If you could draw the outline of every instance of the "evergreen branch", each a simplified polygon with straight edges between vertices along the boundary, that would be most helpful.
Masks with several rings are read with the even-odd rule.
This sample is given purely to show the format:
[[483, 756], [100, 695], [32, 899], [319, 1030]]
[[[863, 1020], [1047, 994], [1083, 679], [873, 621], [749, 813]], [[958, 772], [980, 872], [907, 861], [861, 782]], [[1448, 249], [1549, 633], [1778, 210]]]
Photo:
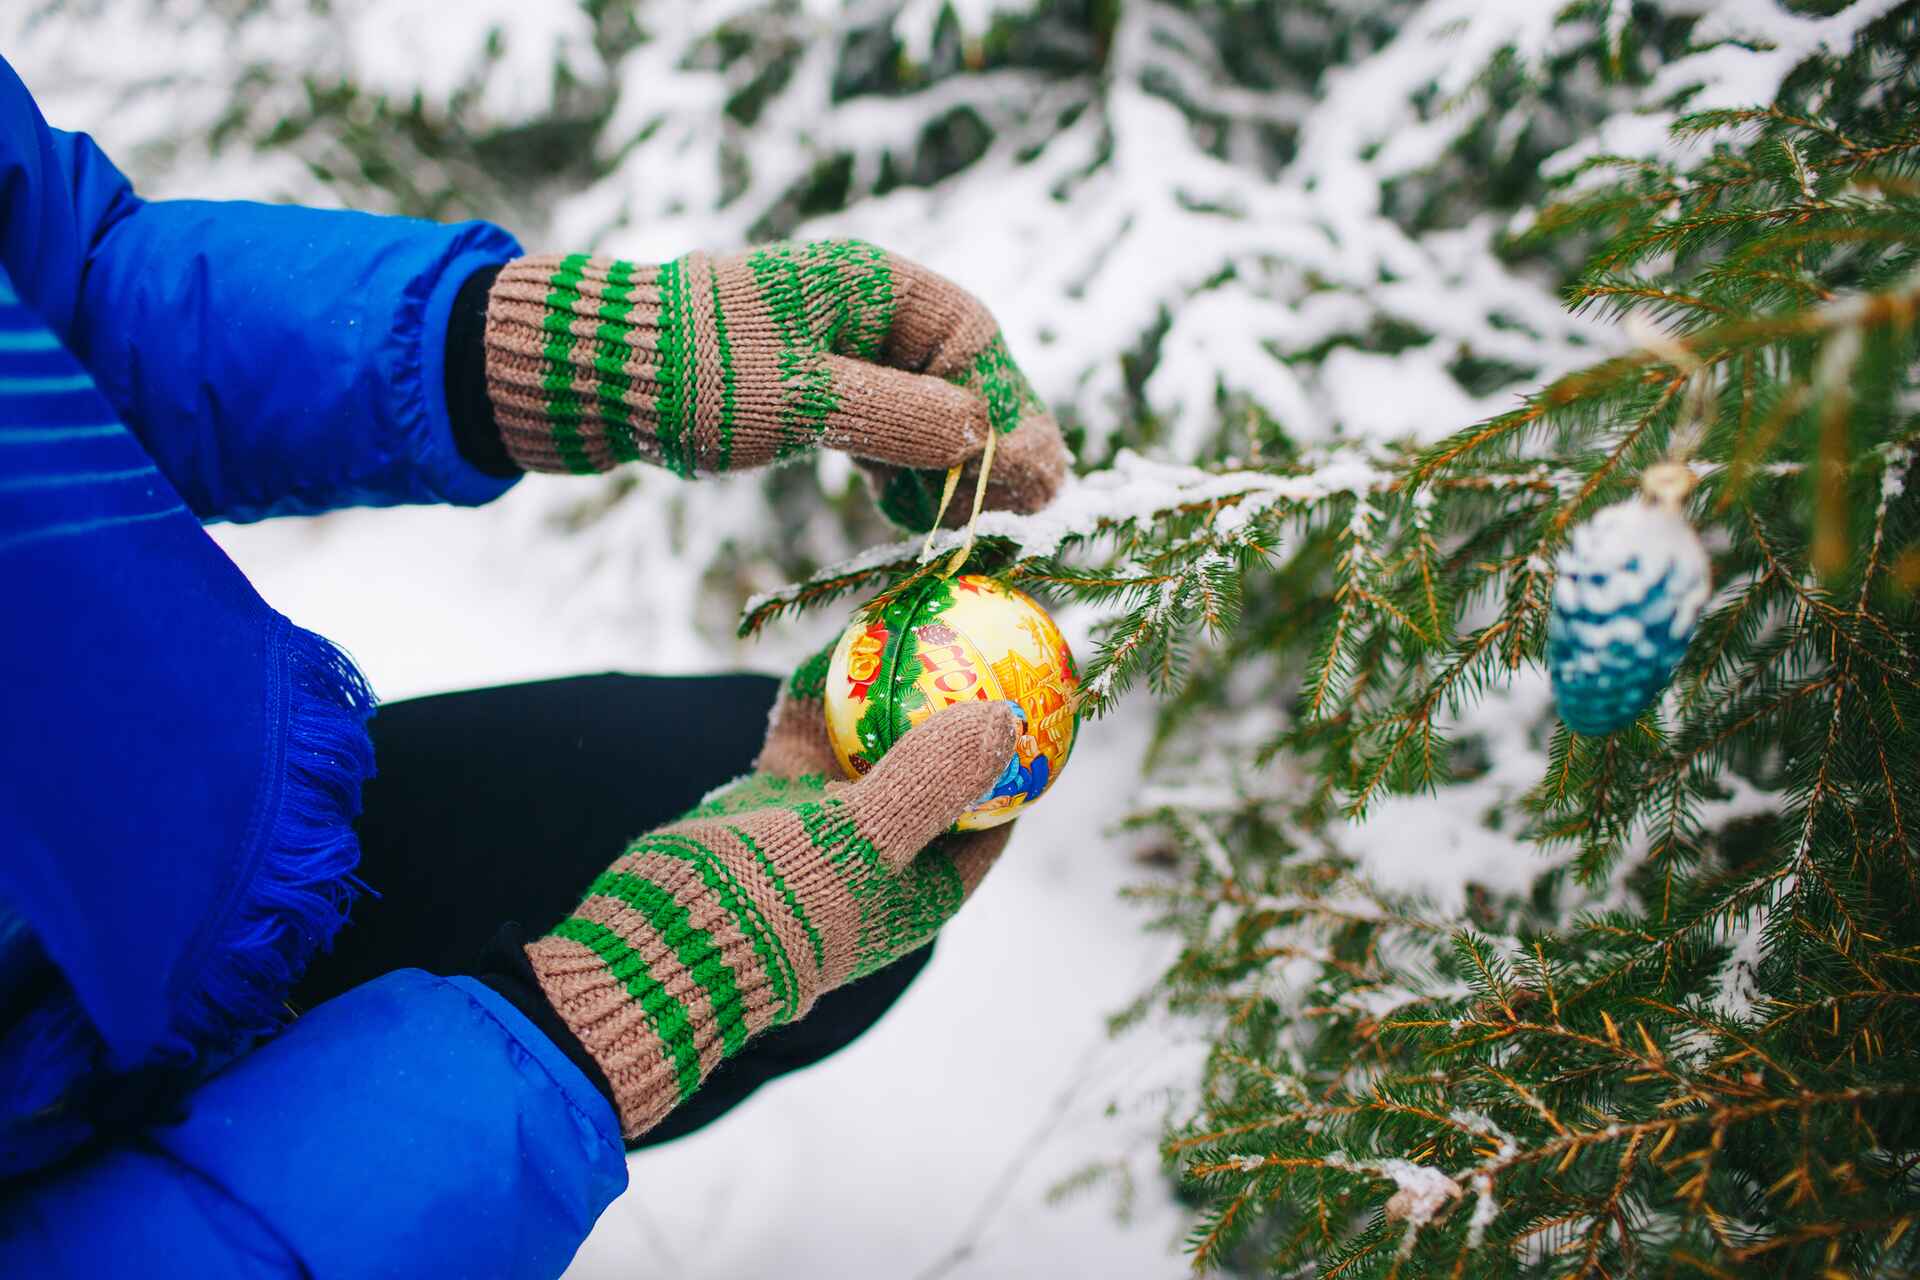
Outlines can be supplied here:
[[[1805, 1088], [1801, 1078], [1789, 1068], [1768, 1054], [1752, 1039], [1746, 1036], [1727, 1019], [1710, 1020], [1689, 1009], [1648, 997], [1634, 997], [1634, 1003], [1657, 1010], [1679, 1022], [1685, 1023], [1740, 1045], [1744, 1055], [1756, 1057], [1785, 1079], [1796, 1089]], [[1735, 1092], [1741, 1091], [1741, 1086], [1721, 1077], [1720, 1087]]]
[[1264, 1130], [1298, 1124], [1311, 1120], [1323, 1120], [1353, 1115], [1366, 1109], [1362, 1106], [1311, 1105], [1279, 1115], [1270, 1116], [1251, 1122], [1214, 1129], [1170, 1141], [1164, 1145], [1168, 1153], [1175, 1154], [1200, 1146], [1212, 1146], [1231, 1138], [1241, 1137]]
[[1573, 304], [1576, 308], [1590, 300], [1598, 298], [1622, 298], [1665, 303], [1691, 310], [1724, 316], [1732, 314], [1732, 308], [1704, 298], [1638, 282], [1609, 283], [1595, 281], [1578, 284], [1573, 291]]
[[1361, 603], [1360, 590], [1355, 580], [1357, 550], [1355, 546], [1360, 515], [1357, 509], [1354, 519], [1349, 520], [1342, 533], [1344, 548], [1336, 564], [1336, 574], [1341, 581], [1334, 594], [1336, 609], [1332, 632], [1326, 643], [1324, 657], [1316, 664], [1317, 672], [1308, 706], [1310, 716], [1321, 718], [1331, 698], [1333, 683], [1340, 671], [1345, 657], [1345, 641]]
[[1675, 123], [1674, 130], [1677, 135], [1713, 131], [1732, 125], [1764, 120], [1786, 124], [1805, 131], [1818, 133], [1835, 141], [1846, 151], [1859, 156], [1865, 149], [1834, 127], [1805, 116], [1786, 111], [1775, 105], [1753, 109], [1734, 109], [1697, 113]]
[[1610, 964], [1603, 965], [1575, 991], [1575, 998], [1587, 996], [1619, 981], [1650, 960], [1660, 959], [1664, 968], [1671, 966], [1675, 949], [1692, 940], [1696, 931], [1736, 921], [1791, 874], [1790, 864], [1785, 861], [1764, 874], [1738, 878], [1692, 907], [1684, 918], [1669, 924], [1665, 922], [1662, 931], [1624, 931], [1600, 922], [1589, 922], [1586, 927], [1597, 934], [1623, 936], [1644, 944]]
[[[1747, 525], [1754, 542], [1776, 579], [1794, 595], [1808, 616], [1821, 622], [1835, 647], [1844, 647], [1851, 655], [1863, 658], [1889, 678], [1920, 690], [1920, 671], [1911, 665], [1893, 666], [1866, 647], [1853, 633], [1848, 624], [1855, 620], [1849, 612], [1839, 609], [1804, 584], [1800, 575], [1793, 574], [1786, 569], [1755, 514], [1750, 509], [1746, 514]], [[1902, 642], [1890, 633], [1883, 633], [1902, 658], [1909, 657]]]
[[1675, 782], [1685, 773], [1700, 766], [1702, 761], [1730, 743], [1742, 739], [1763, 723], [1779, 718], [1801, 700], [1832, 689], [1839, 677], [1827, 674], [1783, 689], [1776, 694], [1760, 698], [1751, 707], [1737, 706], [1731, 710], [1730, 716], [1703, 737], [1677, 746], [1644, 782], [1649, 790]]
[[1858, 1236], [1883, 1228], [1891, 1228], [1890, 1242], [1895, 1243], [1920, 1220], [1910, 1213], [1862, 1218], [1848, 1218], [1838, 1221], [1810, 1223], [1756, 1244], [1734, 1248], [1730, 1255], [1735, 1261], [1748, 1262], [1774, 1251], [1813, 1241], [1830, 1241], [1843, 1236]]
[[1410, 709], [1393, 718], [1405, 727], [1387, 746], [1364, 785], [1347, 804], [1346, 811], [1349, 817], [1360, 817], [1399, 754], [1417, 733], [1430, 742], [1432, 717], [1441, 703], [1485, 652], [1512, 624], [1510, 620], [1503, 620], [1479, 631], [1429, 685], [1422, 695]]
[[[1674, 338], [1704, 366], [1734, 351], [1846, 329], [1910, 328], [1920, 310], [1920, 272], [1890, 289], [1851, 296], [1822, 306], [1784, 315], [1736, 319], [1695, 333], [1684, 339]], [[1551, 412], [1615, 388], [1641, 370], [1671, 362], [1667, 350], [1644, 347], [1559, 379], [1532, 397], [1522, 409], [1494, 417], [1441, 444], [1419, 458], [1397, 487], [1415, 489], [1484, 448], [1544, 419]]]
[[[1835, 92], [1691, 120], [1687, 129], [1742, 131], [1685, 171], [1663, 162], [1583, 165], [1613, 184], [1539, 215], [1522, 247], [1568, 230], [1607, 236], [1567, 292], [1572, 307], [1663, 320], [1674, 332], [1631, 332], [1632, 350], [1550, 378], [1519, 405], [1385, 466], [1387, 486], [1292, 510], [1261, 572], [1241, 578], [1245, 614], [1218, 652], [1202, 652], [1190, 706], [1166, 722], [1207, 733], [1229, 697], [1282, 695], [1295, 716], [1253, 759], [1310, 772], [1274, 811], [1325, 840], [1274, 837], [1267, 812], [1214, 830], [1234, 883], [1161, 898], [1191, 948], [1166, 979], [1173, 1007], [1210, 1012], [1220, 1053], [1179, 1156], [1208, 1173], [1185, 1183], [1236, 1215], [1205, 1256], [1213, 1263], [1377, 1275], [1519, 1270], [1596, 1274], [1686, 1268], [1737, 1276], [1745, 1260], [1797, 1276], [1842, 1266], [1892, 1274], [1920, 1255], [1905, 1223], [1920, 1213], [1910, 1174], [1912, 1063], [1920, 1060], [1920, 920], [1905, 908], [1920, 881], [1911, 823], [1920, 700], [1919, 515], [1902, 486], [1920, 390], [1920, 185], [1909, 176], [1920, 134], [1888, 108], [1831, 117]], [[1691, 454], [1702, 495], [1694, 513], [1723, 582], [1660, 712], [1600, 739], [1490, 717], [1485, 695], [1540, 655], [1558, 551], [1578, 522], [1664, 449]], [[1481, 815], [1507, 839], [1517, 799], [1527, 845], [1577, 839], [1578, 856], [1499, 885], [1475, 886], [1424, 928], [1377, 835], [1343, 836], [1385, 794], [1426, 790], [1437, 802], [1406, 814]], [[1172, 528], [1127, 547], [1127, 574], [1173, 574], [1198, 553]], [[1365, 1169], [1447, 1181], [1413, 1217], [1395, 1177], [1356, 1178]], [[1879, 74], [1865, 58], [1823, 63], [1858, 93]], [[1911, 14], [1874, 27], [1878, 47], [1920, 28]], [[1519, 751], [1539, 781], [1520, 796], [1510, 778]], [[1205, 612], [1197, 595], [1172, 611], [1175, 627]]]
[[1593, 1213], [1593, 1224], [1587, 1232], [1587, 1246], [1582, 1274], [1598, 1274], [1600, 1270], [1600, 1251], [1607, 1229], [1617, 1231], [1622, 1244], [1627, 1250], [1630, 1265], [1634, 1257], [1633, 1234], [1619, 1211], [1621, 1199], [1629, 1183], [1642, 1139], [1637, 1133], [1629, 1138], [1618, 1165], [1618, 1173], [1612, 1188], [1601, 1205]]
[[1846, 1105], [1920, 1095], [1920, 1085], [1859, 1086], [1824, 1092], [1797, 1091], [1792, 1095], [1677, 1114], [1646, 1121], [1610, 1124], [1548, 1141], [1535, 1147], [1491, 1160], [1477, 1168], [1476, 1172], [1491, 1176], [1517, 1167], [1567, 1155], [1589, 1145], [1635, 1138], [1656, 1137], [1704, 1123], [1719, 1131], [1733, 1124], [1786, 1111], [1802, 1112], [1816, 1107]]
[[873, 564], [861, 564], [749, 601], [737, 626], [737, 635], [743, 638], [754, 636], [769, 623], [791, 612], [801, 611], [842, 597], [888, 579], [909, 559], [905, 556], [883, 560]]
[[1494, 1080], [1513, 1093], [1545, 1120], [1555, 1133], [1565, 1136], [1571, 1135], [1571, 1131], [1539, 1096], [1518, 1080], [1489, 1065], [1482, 1064], [1478, 1069], [1483, 1075]]
[[1550, 536], [1544, 535], [1533, 551], [1536, 559], [1545, 555], [1551, 544], [1562, 536], [1566, 527], [1603, 483], [1620, 465], [1630, 448], [1637, 443], [1659, 415], [1685, 388], [1696, 371], [1684, 368], [1679, 375], [1664, 380], [1654, 404], [1618, 441], [1608, 452], [1599, 466], [1593, 469], [1571, 500], [1563, 502], [1552, 523]]

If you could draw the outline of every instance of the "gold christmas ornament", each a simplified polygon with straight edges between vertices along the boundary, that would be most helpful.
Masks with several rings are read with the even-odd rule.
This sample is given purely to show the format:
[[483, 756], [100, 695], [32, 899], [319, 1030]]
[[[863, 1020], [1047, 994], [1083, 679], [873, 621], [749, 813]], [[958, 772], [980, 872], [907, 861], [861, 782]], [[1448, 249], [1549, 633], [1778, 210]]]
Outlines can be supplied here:
[[858, 778], [899, 738], [940, 709], [962, 702], [1004, 700], [1014, 703], [1023, 721], [1015, 755], [999, 780], [954, 826], [959, 831], [981, 830], [1010, 821], [1045, 792], [1067, 762], [1076, 735], [1078, 675], [1069, 647], [1048, 612], [1026, 594], [984, 575], [964, 575], [952, 578], [932, 577], [915, 584], [873, 615], [862, 613], [845, 631], [831, 654], [824, 693], [828, 739], [846, 776]]

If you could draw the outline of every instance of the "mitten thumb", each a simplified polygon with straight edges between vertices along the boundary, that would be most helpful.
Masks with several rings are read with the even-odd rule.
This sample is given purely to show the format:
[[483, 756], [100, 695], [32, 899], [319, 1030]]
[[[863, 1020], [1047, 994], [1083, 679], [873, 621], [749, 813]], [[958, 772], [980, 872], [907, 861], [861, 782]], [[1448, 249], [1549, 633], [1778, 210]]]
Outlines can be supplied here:
[[826, 418], [822, 443], [862, 459], [907, 467], [945, 469], [982, 453], [990, 428], [986, 401], [979, 395], [947, 381], [830, 354], [823, 361], [832, 372], [837, 409]]
[[963, 704], [940, 710], [893, 745], [863, 779], [846, 787], [846, 799], [857, 826], [891, 869], [900, 870], [987, 792], [1013, 756], [1017, 737], [1016, 720], [1009, 704], [999, 701]]

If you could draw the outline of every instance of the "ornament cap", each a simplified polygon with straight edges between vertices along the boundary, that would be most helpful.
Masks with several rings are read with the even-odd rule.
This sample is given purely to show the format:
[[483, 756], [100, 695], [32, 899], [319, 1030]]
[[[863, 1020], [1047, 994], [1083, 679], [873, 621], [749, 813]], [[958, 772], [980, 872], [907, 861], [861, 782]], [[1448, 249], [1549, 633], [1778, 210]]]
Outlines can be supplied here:
[[1648, 468], [1641, 477], [1640, 486], [1643, 498], [1653, 505], [1677, 512], [1697, 484], [1697, 477], [1684, 462], [1664, 462]]

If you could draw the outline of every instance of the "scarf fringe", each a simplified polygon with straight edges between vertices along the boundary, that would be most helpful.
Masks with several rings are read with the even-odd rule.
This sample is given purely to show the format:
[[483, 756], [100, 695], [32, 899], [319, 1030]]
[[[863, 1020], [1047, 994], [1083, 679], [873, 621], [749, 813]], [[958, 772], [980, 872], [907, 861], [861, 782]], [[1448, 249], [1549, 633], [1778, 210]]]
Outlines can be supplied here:
[[350, 658], [325, 637], [289, 625], [285, 649], [290, 695], [281, 800], [250, 884], [244, 888], [221, 937], [212, 943], [197, 990], [175, 1021], [165, 1050], [191, 1058], [208, 1049], [235, 1048], [282, 1025], [290, 1014], [285, 998], [314, 955], [329, 947], [359, 893], [372, 891], [354, 874], [361, 853], [352, 824], [359, 813], [361, 786], [374, 772], [373, 748], [365, 727], [375, 708], [375, 695]]
[[69, 986], [57, 979], [45, 998], [14, 1025], [0, 1030], [0, 1177], [40, 1167], [89, 1142], [160, 1120], [192, 1081], [284, 1023], [291, 1013], [285, 999], [313, 956], [330, 945], [358, 894], [374, 892], [355, 876], [360, 850], [352, 825], [360, 810], [360, 786], [374, 771], [373, 751], [365, 726], [376, 705], [371, 688], [345, 653], [317, 634], [286, 624], [283, 658], [290, 692], [280, 803], [252, 876], [203, 962], [199, 985], [174, 1021], [168, 1035], [137, 1063], [115, 1064]]

